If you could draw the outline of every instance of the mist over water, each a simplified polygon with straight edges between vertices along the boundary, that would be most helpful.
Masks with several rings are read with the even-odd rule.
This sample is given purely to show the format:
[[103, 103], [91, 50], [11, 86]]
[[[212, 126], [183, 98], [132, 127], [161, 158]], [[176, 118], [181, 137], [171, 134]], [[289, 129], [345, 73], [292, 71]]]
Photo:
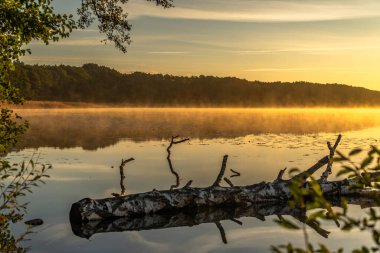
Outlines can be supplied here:
[[178, 108], [171, 109], [163, 108], [149, 109], [145, 108], [135, 109], [127, 109], [107, 108], [105, 109], [37, 109], [19, 110], [20, 114], [30, 122], [30, 128], [23, 140], [20, 147], [25, 148], [51, 147], [62, 148], [80, 147], [89, 150], [94, 150], [116, 144], [120, 140], [126, 139], [136, 142], [141, 142], [157, 140], [167, 140], [174, 135], [185, 136], [194, 139], [205, 140], [219, 138], [224, 138], [228, 139], [249, 136], [261, 136], [269, 134], [281, 135], [285, 134], [296, 135], [307, 135], [325, 133], [340, 133], [380, 127], [380, 110], [372, 109], [221, 109], [190, 109]]
[[[274, 180], [280, 169], [297, 167], [304, 170], [328, 153], [326, 142], [335, 140], [337, 134], [342, 133], [343, 137], [338, 149], [344, 153], [355, 147], [367, 148], [380, 143], [380, 110], [370, 109], [191, 109], [146, 109], [31, 109], [17, 111], [29, 120], [31, 127], [17, 150], [8, 155], [8, 159], [17, 162], [39, 156], [39, 162], [53, 164], [47, 184], [35, 190], [33, 194], [27, 196], [27, 201], [31, 201], [26, 219], [39, 217], [46, 221], [25, 244], [31, 246], [31, 252], [103, 252], [112, 248], [113, 252], [209, 252], [269, 252], [269, 245], [286, 243], [291, 241], [302, 246], [302, 235], [298, 232], [285, 231], [272, 223], [273, 218], [268, 216], [265, 222], [254, 218], [242, 218], [243, 226], [227, 221], [222, 222], [229, 242], [226, 246], [221, 240], [219, 232], [214, 224], [204, 224], [197, 226], [158, 230], [97, 234], [88, 240], [75, 236], [71, 230], [68, 217], [71, 204], [85, 197], [97, 198], [110, 197], [112, 192], [120, 192], [118, 167], [122, 158], [135, 157], [135, 161], [127, 164], [125, 185], [128, 194], [157, 190], [169, 189], [176, 179], [170, 172], [166, 157], [166, 149], [172, 136], [190, 137], [190, 141], [172, 147], [172, 160], [174, 168], [180, 175], [180, 187], [191, 179], [195, 187], [209, 186], [215, 179], [219, 171], [223, 155], [229, 154], [226, 176], [230, 176], [230, 169], [238, 170], [242, 176], [231, 179], [236, 186]], [[332, 224], [327, 224], [324, 228], [332, 232], [329, 239], [322, 238], [310, 229], [311, 239], [335, 247], [344, 246], [349, 249], [372, 241], [366, 233], [342, 233]], [[349, 211], [361, 215], [360, 207], [352, 206]]]

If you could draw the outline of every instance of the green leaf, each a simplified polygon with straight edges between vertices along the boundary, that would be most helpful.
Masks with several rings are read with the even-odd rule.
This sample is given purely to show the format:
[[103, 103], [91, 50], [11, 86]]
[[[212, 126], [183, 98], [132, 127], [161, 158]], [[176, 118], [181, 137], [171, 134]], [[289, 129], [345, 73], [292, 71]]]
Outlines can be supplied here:
[[369, 164], [371, 164], [374, 158], [371, 156], [369, 157], [366, 158], [366, 160], [365, 158], [361, 164], [360, 168], [362, 169], [366, 168]]
[[325, 218], [325, 210], [320, 210], [315, 212], [314, 212], [307, 217], [307, 221], [312, 221], [317, 219], [318, 218]]
[[279, 248], [275, 246], [271, 246], [271, 252], [278, 253], [282, 253], [282, 252]]
[[349, 154], [349, 156], [353, 156], [358, 154], [362, 152], [362, 149], [358, 148], [351, 150]]
[[300, 228], [298, 226], [291, 222], [285, 219], [280, 219], [282, 220], [274, 220], [274, 222], [275, 222], [279, 225], [287, 229], [294, 230], [299, 230]]
[[339, 157], [338, 158], [334, 158], [334, 161], [349, 161], [349, 159], [339, 151], [337, 149], [336, 152], [337, 153]]

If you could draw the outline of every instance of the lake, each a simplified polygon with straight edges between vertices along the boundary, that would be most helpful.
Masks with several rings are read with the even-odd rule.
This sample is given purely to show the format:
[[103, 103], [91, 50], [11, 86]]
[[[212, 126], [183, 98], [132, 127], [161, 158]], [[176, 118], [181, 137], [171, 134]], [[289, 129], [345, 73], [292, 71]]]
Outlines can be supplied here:
[[[193, 186], [203, 187], [211, 185], [219, 172], [223, 156], [229, 154], [226, 176], [230, 177], [232, 168], [242, 175], [231, 179], [236, 186], [275, 180], [279, 170], [286, 167], [306, 169], [328, 153], [326, 142], [335, 140], [339, 133], [344, 135], [338, 149], [344, 153], [356, 147], [368, 148], [372, 145], [380, 145], [380, 109], [168, 109], [154, 109], [142, 108], [130, 109], [108, 108], [103, 109], [21, 109], [17, 111], [30, 122], [30, 129], [16, 149], [7, 156], [9, 160], [17, 162], [33, 158], [39, 162], [54, 165], [45, 184], [35, 190], [25, 198], [30, 202], [25, 219], [42, 218], [45, 224], [35, 228], [23, 245], [30, 247], [30, 252], [219, 252], [270, 252], [270, 245], [292, 243], [303, 246], [302, 231], [288, 231], [274, 224], [275, 216], [266, 216], [265, 221], [252, 217], [241, 218], [242, 225], [228, 220], [222, 221], [228, 244], [223, 243], [219, 230], [214, 223], [172, 228], [94, 234], [88, 239], [78, 237], [73, 233], [69, 219], [70, 204], [86, 197], [95, 198], [110, 197], [112, 193], [121, 193], [119, 167], [121, 159], [136, 158], [127, 164], [124, 172], [126, 176], [124, 184], [128, 194], [167, 189], [176, 182], [176, 177], [170, 172], [165, 149], [169, 145], [171, 136], [179, 136], [190, 140], [172, 147], [172, 165], [180, 176], [180, 186], [184, 186], [189, 180], [193, 180]], [[348, 249], [366, 244], [373, 245], [368, 233], [359, 232], [343, 233], [333, 224], [327, 223], [323, 228], [331, 232], [329, 239], [325, 239], [313, 230], [308, 228], [312, 242], [326, 244], [335, 249], [343, 246]], [[362, 215], [361, 207], [352, 205], [349, 210], [354, 214]], [[17, 224], [14, 228], [15, 233], [22, 233], [26, 228], [24, 224]]]

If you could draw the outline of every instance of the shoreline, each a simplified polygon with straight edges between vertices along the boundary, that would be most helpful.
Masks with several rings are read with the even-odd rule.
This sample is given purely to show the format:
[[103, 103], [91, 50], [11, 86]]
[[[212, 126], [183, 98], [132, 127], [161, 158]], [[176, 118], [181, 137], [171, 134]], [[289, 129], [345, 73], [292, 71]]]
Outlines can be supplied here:
[[149, 110], [166, 109], [164, 110], [173, 109], [171, 110], [180, 109], [205, 110], [209, 109], [238, 110], [255, 110], [262, 109], [271, 110], [269, 109], [278, 110], [343, 110], [347, 109], [354, 110], [352, 109], [363, 110], [379, 110], [380, 106], [363, 106], [341, 107], [337, 106], [333, 107], [325, 106], [310, 106], [306, 107], [296, 106], [263, 106], [253, 107], [231, 106], [197, 106], [191, 105], [187, 106], [183, 105], [173, 106], [151, 105], [120, 104], [100, 103], [76, 102], [48, 101], [26, 101], [23, 105], [5, 104], [1, 104], [1, 107], [9, 108], [14, 110], [33, 109], [151, 109]]

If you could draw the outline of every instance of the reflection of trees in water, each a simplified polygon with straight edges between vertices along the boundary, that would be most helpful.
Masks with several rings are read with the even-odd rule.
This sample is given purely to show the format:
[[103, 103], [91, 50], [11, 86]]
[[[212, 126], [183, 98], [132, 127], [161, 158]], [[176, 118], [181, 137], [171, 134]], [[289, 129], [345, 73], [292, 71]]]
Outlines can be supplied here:
[[224, 109], [129, 109], [123, 110], [114, 109], [84, 110], [27, 110], [22, 112], [29, 121], [31, 126], [20, 147], [34, 148], [39, 147], [56, 147], [60, 148], [79, 147], [90, 150], [113, 145], [121, 139], [129, 139], [133, 141], [161, 140], [170, 138], [174, 132], [195, 139], [231, 138], [240, 137], [252, 134], [256, 135], [269, 133], [280, 134], [310, 134], [323, 132], [332, 133], [366, 129], [371, 127], [380, 126], [380, 111], [372, 110], [301, 110], [292, 110], [258, 109], [252, 110]]

